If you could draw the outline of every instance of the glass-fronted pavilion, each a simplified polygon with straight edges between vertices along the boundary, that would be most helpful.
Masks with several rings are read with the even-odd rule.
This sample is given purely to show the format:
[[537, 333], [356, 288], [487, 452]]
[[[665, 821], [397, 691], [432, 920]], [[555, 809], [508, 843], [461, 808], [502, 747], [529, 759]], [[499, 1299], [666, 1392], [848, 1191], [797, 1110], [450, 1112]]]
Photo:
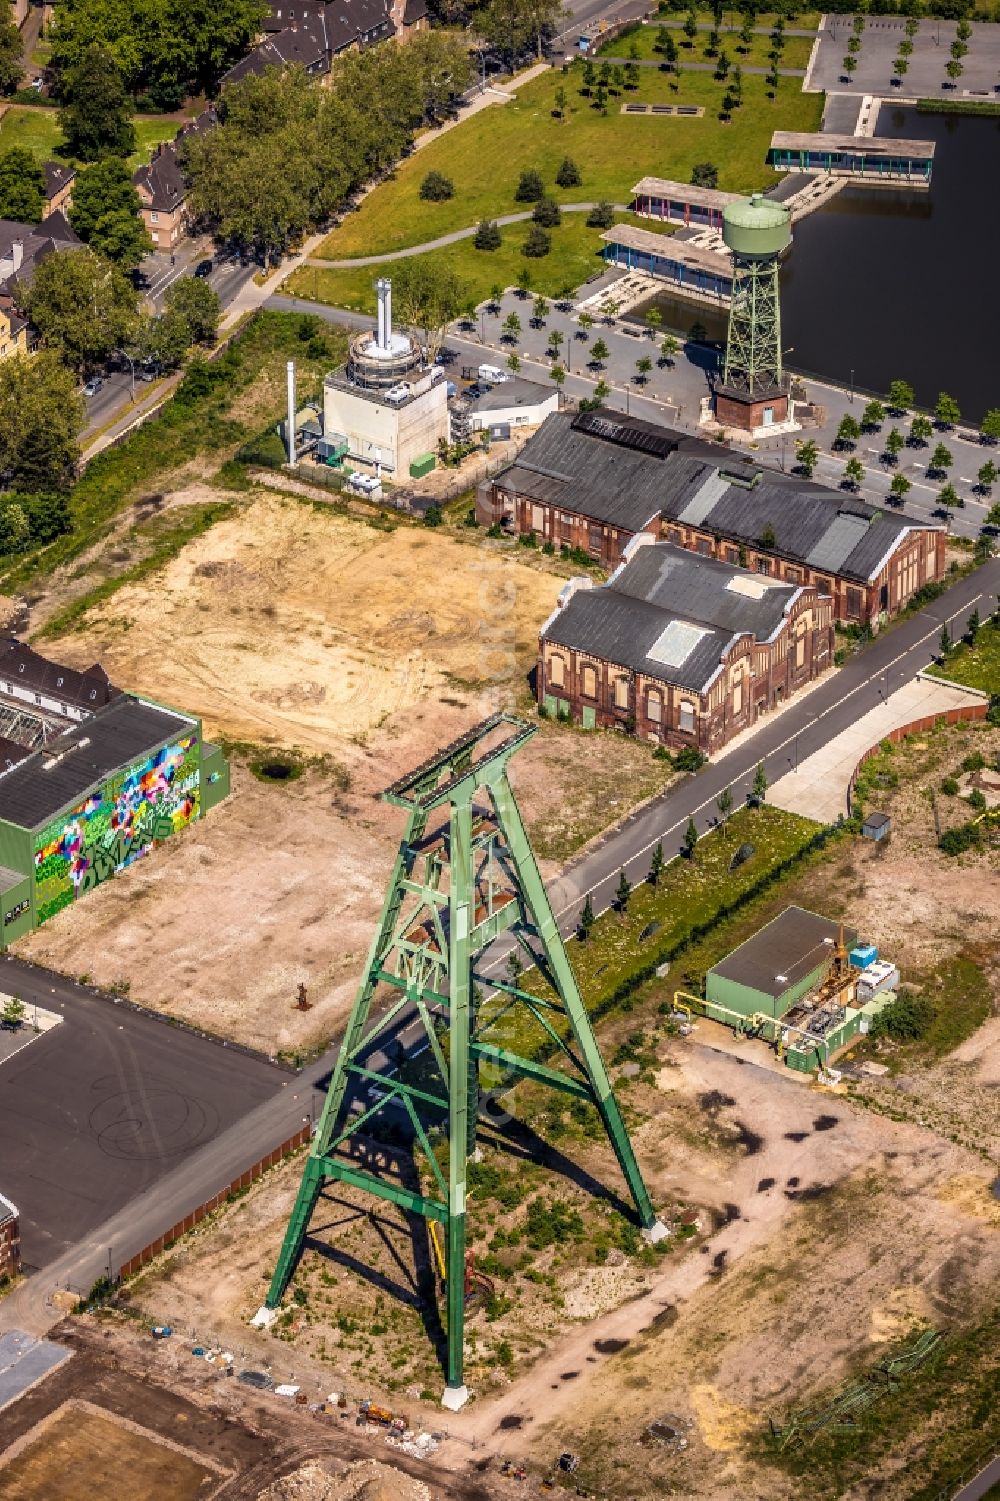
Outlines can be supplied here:
[[721, 229], [723, 212], [728, 204], [738, 201], [740, 195], [659, 178], [647, 175], [634, 185], [632, 209], [636, 214], [682, 225]]
[[618, 225], [603, 233], [605, 263], [629, 270], [639, 270], [669, 283], [680, 292], [719, 303], [728, 303], [732, 289], [732, 266], [729, 257], [668, 234], [660, 234], [629, 225]]
[[775, 170], [840, 175], [863, 181], [905, 182], [917, 186], [930, 186], [935, 146], [934, 141], [925, 141], [816, 133], [777, 132], [773, 133], [768, 162]]

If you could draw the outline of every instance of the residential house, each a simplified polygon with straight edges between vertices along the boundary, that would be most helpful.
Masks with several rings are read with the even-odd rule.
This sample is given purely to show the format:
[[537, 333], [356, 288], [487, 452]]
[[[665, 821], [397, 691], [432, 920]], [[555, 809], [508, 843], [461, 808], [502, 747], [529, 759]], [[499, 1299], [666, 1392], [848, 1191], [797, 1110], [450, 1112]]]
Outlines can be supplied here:
[[28, 321], [18, 311], [12, 297], [6, 294], [0, 293], [0, 361], [15, 354], [28, 352]]
[[176, 141], [158, 147], [150, 162], [136, 170], [133, 176], [133, 183], [139, 195], [142, 218], [155, 249], [168, 252], [173, 250], [184, 234], [187, 220], [186, 183], [178, 158]]
[[675, 751], [689, 746], [709, 755], [833, 664], [833, 601], [811, 585], [786, 585], [643, 535], [636, 537], [607, 583], [596, 587], [591, 579], [574, 579], [563, 589], [558, 606], [540, 630], [537, 684], [538, 702], [552, 715], [567, 714], [586, 728], [619, 728]]
[[0, 220], [0, 360], [32, 349], [31, 329], [18, 304], [18, 286], [30, 283], [36, 267], [48, 255], [58, 250], [74, 248], [82, 243], [61, 211], [55, 211], [36, 225], [9, 220]]
[[896, 615], [921, 588], [944, 577], [945, 527], [872, 506], [857, 497], [763, 467], [721, 445], [609, 411], [551, 415], [507, 470], [478, 487], [477, 514], [484, 525], [499, 523], [520, 536], [532, 531], [541, 542], [584, 551], [605, 568], [616, 568], [633, 536], [644, 533], [782, 582], [811, 587], [833, 599], [836, 621], [876, 627], [882, 618]]
[[65, 212], [69, 209], [72, 199], [72, 187], [75, 180], [76, 172], [74, 168], [68, 165], [50, 160], [43, 164], [45, 183], [46, 215], [59, 211]]

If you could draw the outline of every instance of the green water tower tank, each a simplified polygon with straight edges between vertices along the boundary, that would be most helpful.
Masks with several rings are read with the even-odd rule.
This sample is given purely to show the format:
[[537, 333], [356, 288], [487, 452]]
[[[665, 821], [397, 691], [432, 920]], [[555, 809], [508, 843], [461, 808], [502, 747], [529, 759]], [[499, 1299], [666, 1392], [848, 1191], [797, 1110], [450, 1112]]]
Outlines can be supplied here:
[[785, 205], [768, 199], [756, 192], [749, 200], [727, 205], [723, 215], [723, 238], [730, 251], [739, 256], [766, 259], [778, 257], [791, 241], [791, 214]]

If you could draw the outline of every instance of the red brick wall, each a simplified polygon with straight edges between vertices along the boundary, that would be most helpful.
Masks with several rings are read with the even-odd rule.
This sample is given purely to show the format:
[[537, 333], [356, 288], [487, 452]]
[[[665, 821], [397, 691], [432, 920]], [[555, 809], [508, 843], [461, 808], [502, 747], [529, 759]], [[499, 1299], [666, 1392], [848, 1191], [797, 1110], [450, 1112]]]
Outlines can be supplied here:
[[15, 1215], [0, 1223], [0, 1277], [14, 1277], [20, 1269], [20, 1253], [19, 1222]]

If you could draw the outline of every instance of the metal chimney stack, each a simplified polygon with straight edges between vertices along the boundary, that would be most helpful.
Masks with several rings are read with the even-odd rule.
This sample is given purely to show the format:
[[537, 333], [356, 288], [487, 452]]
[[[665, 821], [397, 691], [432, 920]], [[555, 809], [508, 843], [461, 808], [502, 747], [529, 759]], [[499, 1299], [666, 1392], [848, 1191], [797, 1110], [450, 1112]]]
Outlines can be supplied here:
[[375, 283], [378, 296], [378, 315], [377, 346], [380, 350], [388, 351], [390, 346], [391, 330], [391, 281], [385, 278], [381, 278]]

